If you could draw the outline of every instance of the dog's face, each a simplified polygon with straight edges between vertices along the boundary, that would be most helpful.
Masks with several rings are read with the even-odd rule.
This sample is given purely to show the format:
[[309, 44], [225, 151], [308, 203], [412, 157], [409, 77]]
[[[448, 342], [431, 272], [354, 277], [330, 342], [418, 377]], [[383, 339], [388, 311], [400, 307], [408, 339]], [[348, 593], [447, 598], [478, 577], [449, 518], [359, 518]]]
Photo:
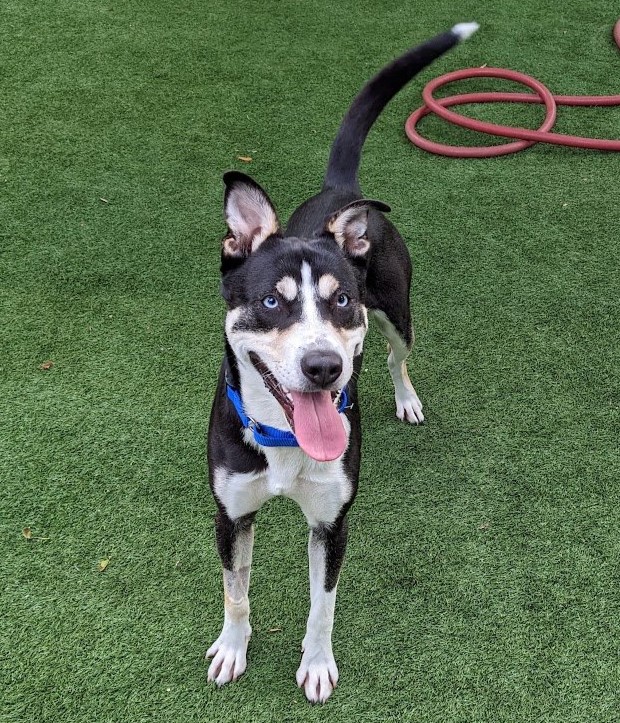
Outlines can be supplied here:
[[268, 240], [235, 271], [226, 276], [223, 283], [223, 292], [229, 304], [226, 325], [227, 338], [238, 359], [248, 359], [259, 367], [264, 366], [286, 391], [313, 392], [322, 389], [335, 391], [345, 386], [352, 374], [354, 357], [360, 353], [367, 326], [367, 316], [358, 280], [335, 244], [274, 237]]
[[[314, 240], [282, 236], [275, 211], [265, 192], [246, 175], [231, 173], [226, 175], [225, 213], [229, 231], [222, 246], [222, 292], [227, 304], [226, 337], [241, 367], [254, 369], [282, 408], [289, 424], [299, 437], [320, 435], [319, 427], [325, 427], [332, 435], [340, 432], [333, 400], [352, 377], [354, 358], [361, 353], [368, 322], [364, 303], [365, 269], [370, 245], [365, 236], [369, 206], [378, 202], [359, 201], [349, 205], [326, 219], [324, 232]], [[314, 427], [308, 428], [308, 420], [316, 417]]]

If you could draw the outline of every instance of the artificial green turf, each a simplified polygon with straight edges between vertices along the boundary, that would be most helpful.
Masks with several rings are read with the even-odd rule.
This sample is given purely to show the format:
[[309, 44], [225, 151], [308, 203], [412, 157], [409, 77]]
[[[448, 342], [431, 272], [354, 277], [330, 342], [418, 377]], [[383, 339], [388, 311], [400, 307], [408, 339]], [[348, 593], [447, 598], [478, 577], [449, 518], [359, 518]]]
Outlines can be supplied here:
[[[423, 154], [406, 143], [402, 123], [418, 101], [422, 81], [451, 69], [486, 63], [529, 71], [560, 93], [618, 93], [620, 55], [609, 38], [614, 16], [606, 2], [437, 2], [415, 5], [394, 0], [211, 2], [207, 0], [4, 0], [0, 9], [0, 472], [1, 479], [0, 720], [74, 723], [118, 721], [490, 721], [616, 722], [620, 703], [619, 370], [620, 158], [541, 145], [520, 155], [487, 161], [454, 161]], [[396, 422], [382, 339], [370, 335], [361, 381], [365, 438], [360, 493], [350, 516], [350, 544], [339, 591], [334, 643], [342, 683], [326, 707], [309, 707], [293, 682], [308, 607], [305, 524], [294, 503], [275, 499], [259, 516], [251, 593], [253, 633], [246, 676], [220, 691], [207, 684], [203, 652], [219, 631], [222, 618], [219, 563], [213, 543], [213, 504], [205, 481], [204, 438], [222, 345], [223, 305], [218, 296], [218, 246], [223, 232], [220, 173], [233, 166], [251, 172], [269, 191], [284, 216], [318, 187], [331, 139], [351, 96], [388, 58], [454, 23], [472, 19], [482, 24], [480, 33], [437, 63], [391, 104], [368, 140], [361, 176], [366, 193], [392, 204], [394, 220], [408, 238], [416, 269], [413, 298], [418, 342], [410, 366], [429, 421], [417, 430]], [[561, 110], [559, 130], [619, 138], [620, 110]], [[536, 125], [540, 109], [495, 108], [471, 111], [485, 117]], [[469, 141], [472, 135], [426, 120], [426, 132], [448, 142]]]

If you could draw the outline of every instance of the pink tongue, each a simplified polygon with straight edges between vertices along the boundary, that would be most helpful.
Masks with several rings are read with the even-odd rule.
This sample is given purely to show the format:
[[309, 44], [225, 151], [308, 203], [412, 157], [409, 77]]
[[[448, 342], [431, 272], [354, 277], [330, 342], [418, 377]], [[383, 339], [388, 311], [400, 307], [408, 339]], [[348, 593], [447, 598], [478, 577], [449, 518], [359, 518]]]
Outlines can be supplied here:
[[347, 436], [340, 415], [332, 401], [331, 392], [327, 391], [309, 393], [292, 392], [294, 407], [293, 417], [295, 435], [300, 446], [309, 456], [318, 461], [331, 461], [342, 455], [347, 445]]

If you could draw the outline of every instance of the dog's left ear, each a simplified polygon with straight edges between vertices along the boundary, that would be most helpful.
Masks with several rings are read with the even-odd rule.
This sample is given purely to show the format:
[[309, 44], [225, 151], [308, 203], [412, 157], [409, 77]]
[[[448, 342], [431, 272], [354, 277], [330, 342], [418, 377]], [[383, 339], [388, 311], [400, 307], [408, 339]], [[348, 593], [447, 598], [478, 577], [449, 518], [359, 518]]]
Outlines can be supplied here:
[[328, 218], [325, 227], [328, 232], [334, 235], [335, 239], [346, 254], [352, 257], [364, 257], [370, 249], [370, 243], [367, 237], [368, 219], [369, 210], [373, 208], [383, 212], [390, 212], [390, 207], [386, 204], [377, 200], [361, 199], [352, 202], [337, 211]]
[[222, 256], [242, 259], [258, 249], [261, 244], [270, 236], [279, 232], [280, 226], [274, 207], [266, 192], [252, 178], [238, 171], [231, 171], [224, 174], [223, 178], [225, 185], [224, 208], [226, 221], [228, 226], [228, 233], [222, 243]]

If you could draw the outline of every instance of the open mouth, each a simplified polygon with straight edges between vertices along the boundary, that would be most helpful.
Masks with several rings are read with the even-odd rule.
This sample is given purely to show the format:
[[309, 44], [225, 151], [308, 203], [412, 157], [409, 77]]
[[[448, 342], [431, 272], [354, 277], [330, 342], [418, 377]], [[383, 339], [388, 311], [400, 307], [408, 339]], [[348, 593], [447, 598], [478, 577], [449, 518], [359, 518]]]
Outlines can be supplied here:
[[282, 387], [276, 378], [257, 354], [251, 351], [249, 355], [252, 363], [261, 376], [266, 387], [278, 402], [282, 408], [289, 424], [294, 433], [294, 416], [293, 414], [294, 406], [292, 397], [290, 393]]
[[282, 408], [289, 424], [300, 446], [309, 456], [318, 461], [331, 461], [341, 456], [345, 451], [348, 441], [342, 418], [337, 409], [339, 393], [326, 390], [320, 390], [312, 392], [303, 392], [288, 390], [283, 387], [259, 356], [251, 351], [250, 360], [260, 375], [266, 387]]

